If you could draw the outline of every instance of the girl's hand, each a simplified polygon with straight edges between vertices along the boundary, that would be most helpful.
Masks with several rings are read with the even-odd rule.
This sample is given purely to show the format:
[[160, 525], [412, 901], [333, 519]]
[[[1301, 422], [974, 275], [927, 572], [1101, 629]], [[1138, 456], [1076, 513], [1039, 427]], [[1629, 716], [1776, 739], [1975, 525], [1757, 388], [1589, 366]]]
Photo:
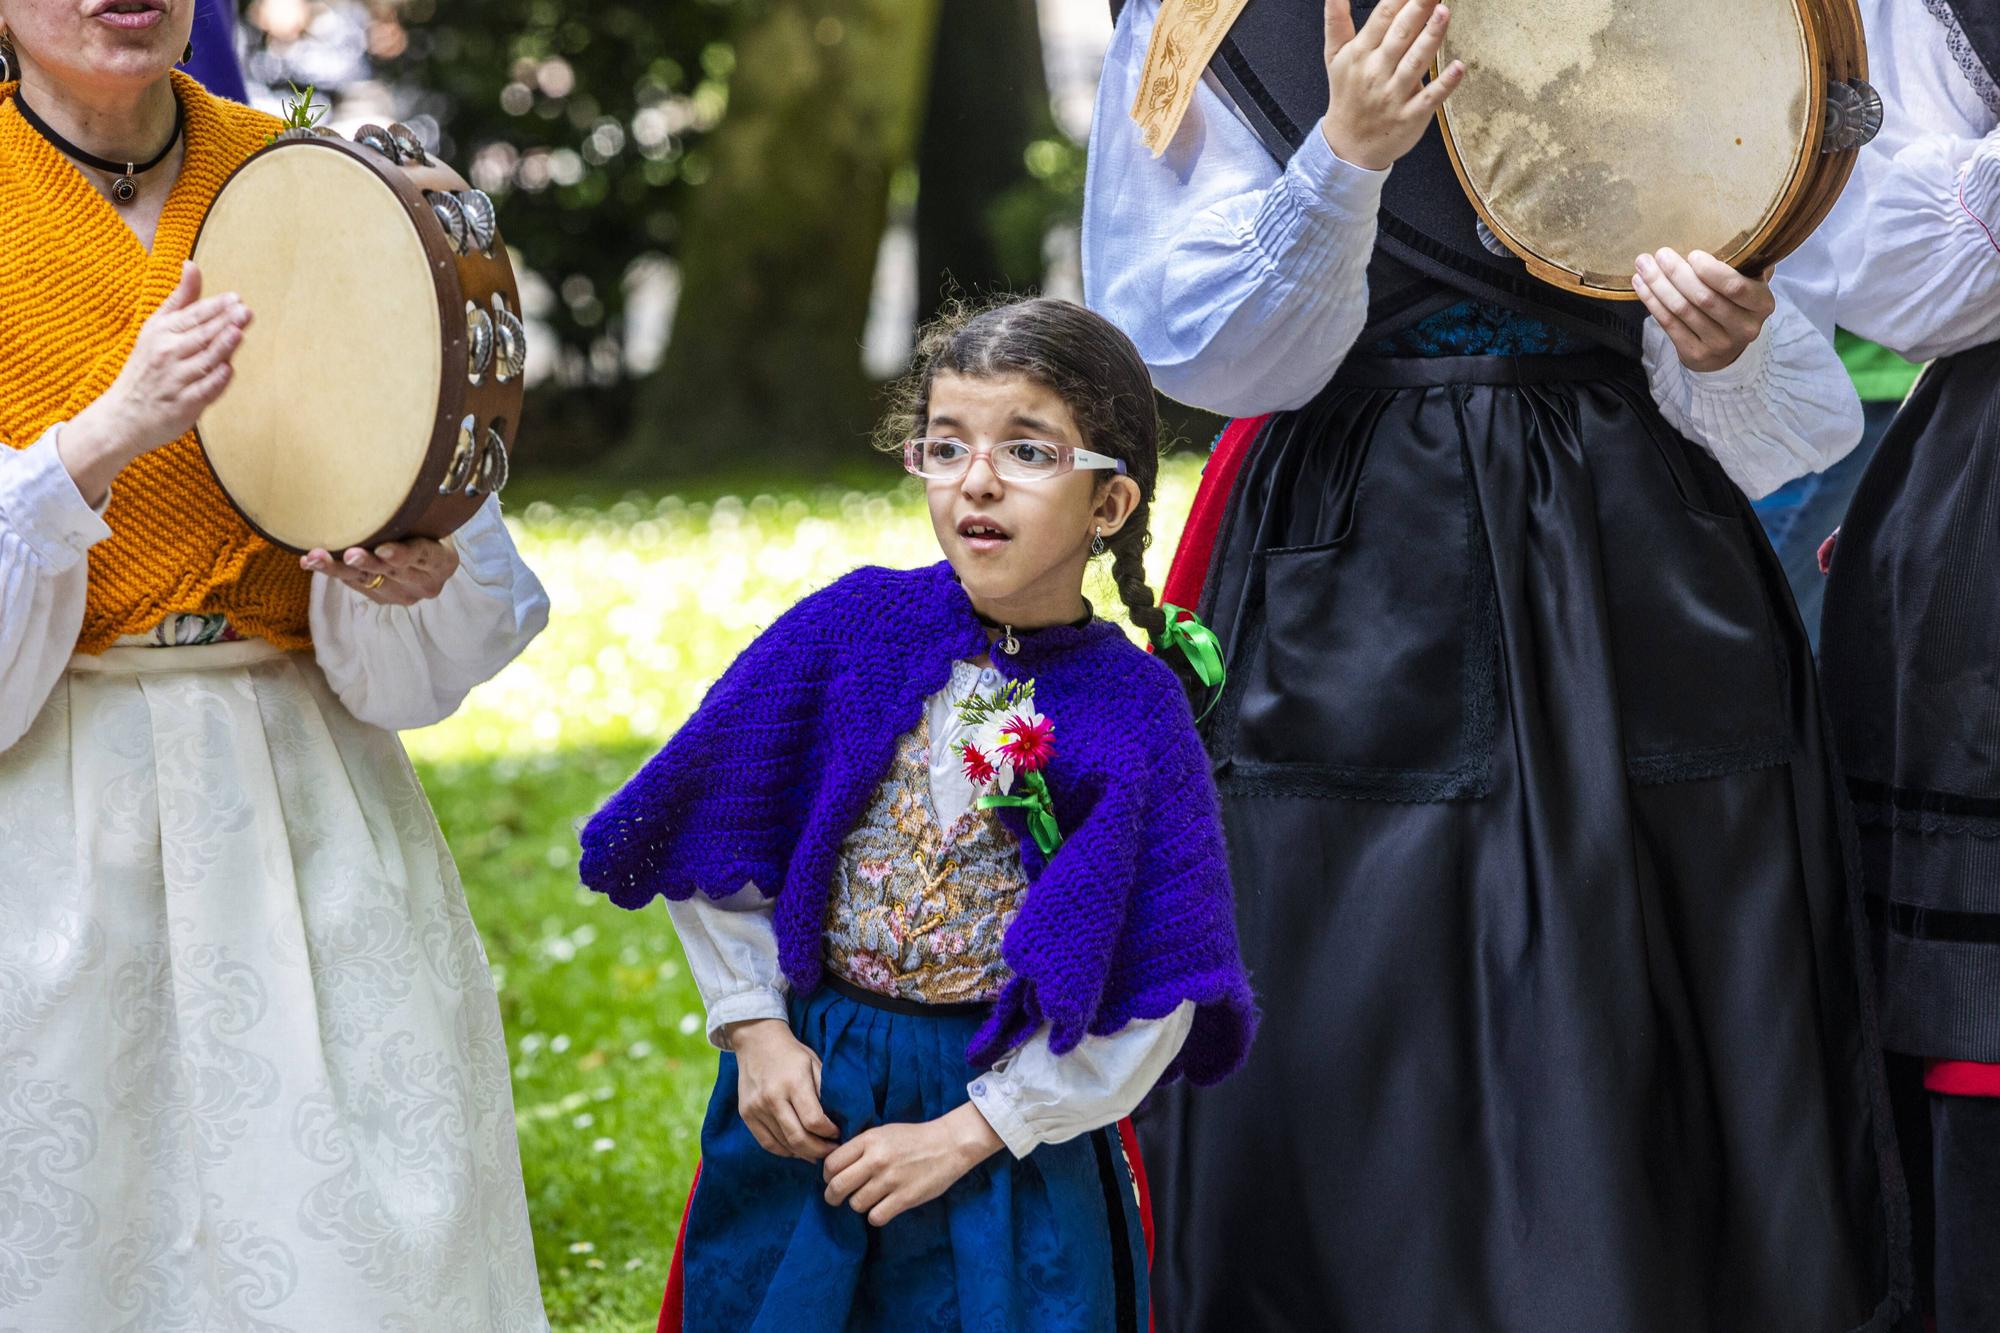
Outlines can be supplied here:
[[401, 542], [384, 544], [371, 551], [358, 547], [347, 550], [338, 562], [325, 550], [314, 550], [300, 559], [302, 567], [349, 585], [380, 604], [406, 606], [438, 596], [460, 564], [455, 546], [425, 538], [411, 538]]
[[119, 471], [142, 454], [181, 437], [228, 386], [232, 372], [231, 360], [251, 320], [251, 313], [234, 294], [202, 299], [200, 270], [188, 262], [174, 291], [143, 324], [132, 351], [110, 388], [63, 427], [57, 446], [64, 462], [85, 497], [95, 503]]
[[725, 1031], [738, 1059], [738, 1110], [759, 1145], [774, 1155], [809, 1160], [822, 1160], [838, 1146], [839, 1129], [826, 1115], [819, 1100], [821, 1062], [815, 1053], [794, 1036], [782, 1020], [762, 1019], [730, 1025]]
[[1697, 250], [1684, 259], [1672, 249], [1661, 249], [1652, 255], [1638, 255], [1633, 285], [1642, 302], [1674, 343], [1683, 366], [1698, 372], [1710, 372], [1731, 366], [1757, 337], [1776, 306], [1767, 271], [1761, 278], [1750, 277]]
[[1446, 35], [1450, 11], [1437, 0], [1383, 0], [1357, 35], [1348, 0], [1326, 0], [1324, 57], [1329, 81], [1329, 104], [1322, 128], [1330, 147], [1345, 163], [1371, 170], [1385, 170], [1418, 143], [1438, 109], [1463, 80], [1466, 68], [1456, 60], [1428, 85], [1423, 82]]
[[968, 1103], [935, 1120], [919, 1124], [888, 1124], [866, 1131], [838, 1148], [824, 1161], [825, 1199], [831, 1206], [845, 1204], [879, 1228], [899, 1215], [939, 1197], [970, 1170], [1002, 1148], [1003, 1143], [974, 1104]]

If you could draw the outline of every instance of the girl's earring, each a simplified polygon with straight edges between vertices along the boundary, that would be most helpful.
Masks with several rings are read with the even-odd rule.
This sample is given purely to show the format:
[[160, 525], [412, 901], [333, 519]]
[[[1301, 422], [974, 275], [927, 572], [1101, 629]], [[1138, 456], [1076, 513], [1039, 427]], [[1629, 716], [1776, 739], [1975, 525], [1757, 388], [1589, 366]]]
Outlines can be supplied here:
[[1092, 557], [1102, 556], [1106, 552], [1107, 547], [1102, 535], [1101, 524], [1096, 530], [1090, 549]]
[[8, 34], [0, 30], [0, 83], [12, 82], [15, 78], [13, 38]]

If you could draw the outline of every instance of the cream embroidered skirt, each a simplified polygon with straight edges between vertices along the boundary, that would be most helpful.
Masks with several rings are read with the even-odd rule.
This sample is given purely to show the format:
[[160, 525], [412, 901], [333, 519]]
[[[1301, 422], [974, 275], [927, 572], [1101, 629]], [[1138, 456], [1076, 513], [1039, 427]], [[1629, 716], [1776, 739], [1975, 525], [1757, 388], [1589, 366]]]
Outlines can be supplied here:
[[250, 642], [179, 648], [122, 648], [74, 661], [26, 738], [0, 754], [0, 1329], [8, 1333], [545, 1330], [518, 1158], [505, 1042], [488, 967], [444, 841], [398, 739], [351, 717], [309, 659]]

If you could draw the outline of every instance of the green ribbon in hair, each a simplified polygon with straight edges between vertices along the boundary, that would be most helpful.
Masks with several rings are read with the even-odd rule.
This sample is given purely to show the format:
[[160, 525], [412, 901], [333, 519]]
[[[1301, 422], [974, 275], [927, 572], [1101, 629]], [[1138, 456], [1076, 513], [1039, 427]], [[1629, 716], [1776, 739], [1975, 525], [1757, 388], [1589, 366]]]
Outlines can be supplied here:
[[1157, 650], [1178, 649], [1188, 662], [1198, 680], [1212, 692], [1210, 701], [1196, 721], [1203, 721], [1219, 700], [1226, 678], [1226, 670], [1218, 637], [1189, 610], [1170, 604], [1163, 604], [1161, 608], [1166, 618], [1165, 628], [1152, 638]]

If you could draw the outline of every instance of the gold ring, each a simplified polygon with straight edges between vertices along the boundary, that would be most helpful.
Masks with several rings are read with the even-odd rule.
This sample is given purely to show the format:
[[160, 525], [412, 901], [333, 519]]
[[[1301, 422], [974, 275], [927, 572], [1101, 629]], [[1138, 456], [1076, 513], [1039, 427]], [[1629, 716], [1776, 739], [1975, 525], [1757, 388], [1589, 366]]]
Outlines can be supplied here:
[[364, 585], [365, 589], [370, 590], [378, 589], [385, 581], [386, 575], [379, 572], [371, 581]]

